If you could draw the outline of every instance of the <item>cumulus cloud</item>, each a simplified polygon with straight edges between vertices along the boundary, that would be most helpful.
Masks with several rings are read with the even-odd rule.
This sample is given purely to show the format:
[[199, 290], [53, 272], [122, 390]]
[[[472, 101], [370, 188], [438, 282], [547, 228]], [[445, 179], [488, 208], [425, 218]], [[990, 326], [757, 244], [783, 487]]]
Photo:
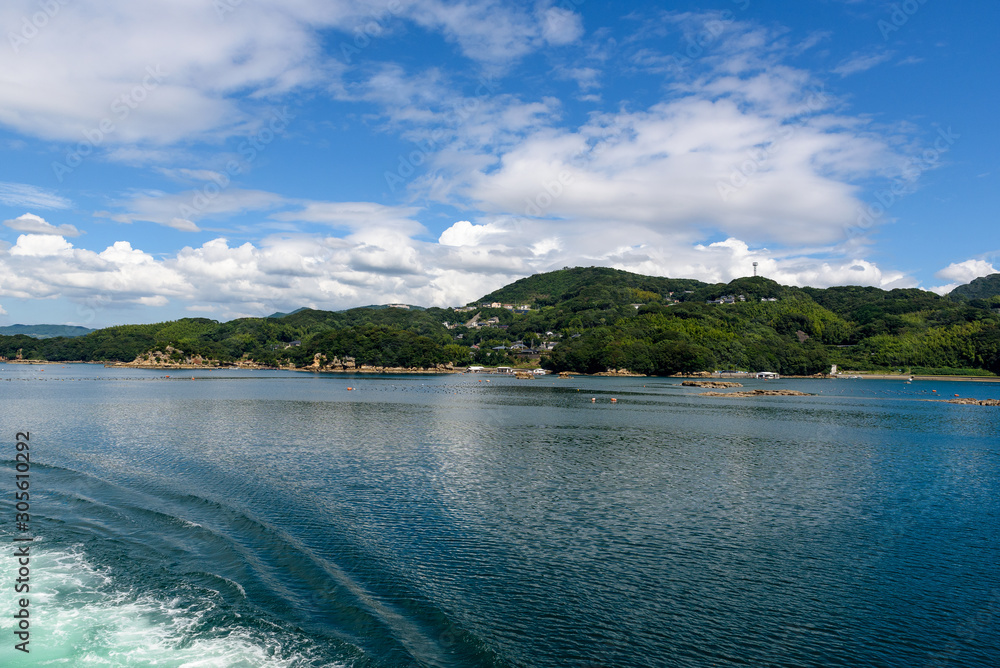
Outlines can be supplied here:
[[31, 298], [63, 297], [89, 306], [96, 302], [105, 307], [155, 307], [173, 303], [223, 318], [265, 314], [299, 306], [333, 309], [396, 301], [439, 306], [462, 305], [518, 278], [568, 265], [604, 265], [644, 274], [696, 278], [709, 282], [724, 282], [752, 273], [752, 261], [758, 261], [760, 273], [785, 284], [824, 286], [850, 284], [898, 287], [914, 285], [913, 279], [898, 272], [887, 272], [861, 257], [783, 252], [753, 246], [735, 237], [707, 244], [679, 244], [667, 234], [625, 228], [627, 244], [618, 243], [595, 228], [578, 229], [576, 235], [553, 223], [516, 218], [478, 222], [457, 221], [435, 241], [424, 241], [394, 227], [358, 228], [343, 237], [299, 233], [275, 235], [254, 243], [233, 244], [220, 237], [166, 256], [153, 255], [122, 240], [98, 252], [75, 247], [70, 241], [54, 235], [24, 234], [8, 250], [0, 250], [0, 297]]
[[609, 225], [627, 221], [688, 236], [708, 229], [756, 240], [788, 244], [830, 242], [843, 239], [859, 215], [858, 180], [873, 176], [901, 161], [889, 145], [866, 132], [855, 123], [820, 113], [798, 118], [755, 108], [735, 89], [717, 98], [694, 94], [638, 112], [601, 116], [574, 130], [542, 128], [499, 156], [499, 164], [469, 172], [459, 190], [484, 211], [578, 221], [603, 221]]
[[[331, 309], [391, 301], [436, 305], [462, 304], [520, 277], [569, 265], [605, 265], [642, 273], [722, 282], [750, 274], [755, 260], [763, 274], [787, 284], [824, 286], [844, 283], [895, 287], [915, 284], [906, 273], [885, 270], [866, 258], [864, 239], [846, 239], [859, 218], [861, 184], [902, 174], [907, 158], [900, 147], [914, 146], [843, 112], [843, 102], [823, 93], [810, 73], [784, 63], [796, 51], [781, 33], [738, 22], [727, 22], [699, 58], [685, 66], [650, 48], [632, 52], [632, 66], [671, 74], [660, 102], [590, 116], [567, 126], [559, 99], [502, 93], [490, 75], [530, 51], [579, 41], [583, 28], [577, 15], [548, 3], [422, 0], [403, 2], [396, 18], [443, 34], [487, 73], [477, 91], [458, 93], [448, 74], [431, 68], [413, 75], [397, 65], [368, 63], [350, 85], [339, 79], [344, 66], [324, 61], [320, 32], [351, 32], [371, 9], [368, 2], [265, 1], [235, 4], [221, 17], [212, 3], [74, 0], [32, 41], [0, 55], [0, 123], [26, 134], [77, 142], [146, 76], [146, 64], [165, 73], [104, 141], [117, 160], [176, 164], [174, 142], [231, 136], [249, 131], [266, 101], [303, 87], [324, 85], [342, 99], [374, 105], [388, 129], [414, 144], [417, 159], [390, 189], [466, 211], [434, 240], [418, 218], [425, 208], [364, 202], [319, 202], [220, 183], [221, 175], [202, 163], [159, 170], [187, 191], [130, 191], [99, 214], [120, 223], [148, 222], [198, 234], [212, 222], [252, 213], [277, 235], [242, 243], [220, 237], [156, 255], [122, 240], [102, 250], [83, 249], [68, 241], [75, 229], [21, 216], [17, 244], [0, 248], [0, 296], [48, 298], [148, 307], [177, 303], [222, 317], [268, 313], [302, 305]], [[68, 208], [68, 200], [33, 186], [0, 183], [0, 202], [24, 208]], [[650, 30], [671, 29], [697, 38], [718, 14], [672, 14]], [[576, 80], [583, 91], [596, 88], [603, 72], [586, 65], [555, 67], [556, 75]], [[0, 25], [14, 25], [34, 4], [17, 0], [0, 7]]]
[[990, 263], [981, 259], [970, 259], [959, 263], [953, 263], [936, 273], [935, 277], [948, 281], [949, 283], [929, 288], [933, 291], [943, 295], [948, 293], [958, 286], [969, 283], [975, 279], [997, 273], [997, 269]]
[[997, 273], [997, 269], [990, 263], [984, 260], [978, 259], [971, 259], [960, 263], [953, 263], [934, 274], [939, 278], [955, 281], [962, 283], [967, 283], [977, 278]]
[[[905, 174], [914, 145], [860, 118], [840, 113], [844, 102], [823, 91], [813, 74], [783, 63], [794, 50], [779, 33], [732, 20], [719, 31], [706, 54], [669, 79], [670, 92], [657, 104], [590, 116], [585, 123], [566, 126], [558, 99], [527, 101], [500, 94], [461, 98], [450, 93], [440, 80], [420, 81], [398, 69], [381, 71], [384, 81], [372, 89], [374, 77], [355, 91], [359, 98], [381, 105], [392, 126], [421, 148], [419, 159], [427, 164], [426, 175], [400, 179], [413, 195], [477, 209], [483, 214], [563, 221], [568, 227], [593, 222], [615, 227], [627, 222], [690, 242], [709, 236], [731, 236], [776, 246], [843, 243], [852, 232], [871, 230], [860, 194], [874, 180], [890, 180]], [[666, 22], [695, 35], [710, 21], [719, 21], [715, 15], [669, 14]], [[563, 70], [561, 76], [590, 76], [591, 69]], [[466, 110], [456, 123], [455, 107]]]
[[446, 246], [478, 246], [485, 239], [492, 235], [503, 234], [504, 230], [495, 224], [491, 223], [477, 225], [467, 221], [458, 221], [444, 231], [439, 238], [439, 243]]
[[3, 224], [7, 227], [17, 231], [35, 234], [44, 234], [74, 237], [78, 236], [82, 233], [75, 226], [68, 224], [64, 224], [57, 226], [51, 224], [35, 214], [26, 213], [16, 218], [9, 220], [5, 220]]

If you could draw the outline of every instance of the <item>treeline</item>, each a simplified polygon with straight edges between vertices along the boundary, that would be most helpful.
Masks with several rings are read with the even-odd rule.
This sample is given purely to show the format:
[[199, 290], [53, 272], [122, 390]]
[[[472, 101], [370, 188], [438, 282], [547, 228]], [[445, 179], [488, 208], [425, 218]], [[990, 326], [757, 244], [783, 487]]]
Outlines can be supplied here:
[[[473, 303], [473, 310], [358, 308], [336, 313], [306, 309], [275, 318], [245, 318], [221, 323], [201, 317], [164, 323], [111, 327], [73, 338], [34, 339], [26, 336], [0, 336], [0, 355], [9, 358], [128, 362], [150, 352], [174, 349], [174, 359], [197, 357], [226, 364], [249, 359], [259, 364], [309, 366], [317, 354], [374, 366], [424, 368], [442, 364], [514, 365], [536, 363], [553, 370], [591, 373], [614, 369], [657, 375], [716, 369], [733, 369], [807, 375], [827, 371], [833, 363], [844, 369], [1000, 373], [1000, 298], [983, 285], [977, 286], [975, 298], [945, 298], [918, 289], [885, 290], [870, 287], [794, 288], [760, 277], [738, 279], [726, 284], [707, 284], [691, 280], [648, 277], [606, 268], [576, 268], [524, 278]], [[524, 314], [480, 305], [486, 303], [529, 304], [532, 310]], [[509, 350], [515, 340], [532, 349], [555, 348], [527, 357]], [[706, 303], [731, 296], [732, 303]]]
[[464, 362], [469, 356], [468, 349], [452, 345], [452, 338], [442, 323], [426, 311], [361, 308], [338, 313], [305, 310], [280, 318], [245, 318], [222, 323], [203, 318], [188, 318], [165, 323], [111, 327], [81, 337], [36, 339], [25, 336], [0, 336], [0, 356], [9, 358], [40, 359], [55, 361], [107, 361], [130, 362], [148, 353], [172, 349], [174, 362], [197, 357], [225, 364], [246, 360], [269, 366], [288, 365], [307, 366], [318, 352], [329, 357], [353, 357], [357, 364], [388, 366], [422, 367], [451, 362]]

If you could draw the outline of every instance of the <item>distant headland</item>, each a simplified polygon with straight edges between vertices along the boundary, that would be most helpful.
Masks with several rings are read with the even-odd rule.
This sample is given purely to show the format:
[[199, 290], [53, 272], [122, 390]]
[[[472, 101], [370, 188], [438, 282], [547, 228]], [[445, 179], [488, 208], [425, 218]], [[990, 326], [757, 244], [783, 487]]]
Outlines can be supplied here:
[[1000, 273], [978, 279], [944, 296], [921, 290], [846, 286], [821, 289], [784, 286], [764, 277], [745, 277], [723, 284], [641, 275], [601, 266], [548, 272], [521, 279], [461, 307], [445, 308], [392, 304], [334, 312], [305, 308], [261, 318], [244, 318], [223, 322], [198, 317], [147, 325], [122, 325], [95, 330], [53, 325], [0, 327], [0, 361], [81, 361], [155, 368], [284, 368], [319, 371], [412, 372], [450, 373], [474, 365], [622, 375], [673, 375], [726, 369], [803, 376], [827, 373], [833, 367], [867, 373], [994, 377], [1000, 373]]

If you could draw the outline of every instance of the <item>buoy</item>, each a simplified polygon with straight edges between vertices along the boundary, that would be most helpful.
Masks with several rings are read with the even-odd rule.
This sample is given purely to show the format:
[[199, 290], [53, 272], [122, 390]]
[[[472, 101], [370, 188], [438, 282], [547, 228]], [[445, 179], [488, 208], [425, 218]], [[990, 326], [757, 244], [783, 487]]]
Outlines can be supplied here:
[[591, 402], [596, 402], [596, 398], [591, 398]]
[[959, 397], [959, 394], [954, 394], [955, 397]]
[[354, 389], [351, 387], [347, 387], [348, 392], [349, 391], [351, 391]]
[[611, 398], [610, 402], [615, 403], [617, 402], [617, 399], [615, 398]]

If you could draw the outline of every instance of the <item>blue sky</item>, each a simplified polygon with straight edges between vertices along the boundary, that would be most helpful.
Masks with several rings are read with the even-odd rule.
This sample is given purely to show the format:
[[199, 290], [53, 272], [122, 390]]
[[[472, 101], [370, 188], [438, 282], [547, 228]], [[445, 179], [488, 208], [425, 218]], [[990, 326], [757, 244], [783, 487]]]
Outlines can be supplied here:
[[222, 320], [307, 306], [333, 310], [374, 303], [460, 305], [525, 275], [571, 266], [611, 266], [639, 273], [725, 282], [750, 273], [756, 260], [763, 274], [786, 284], [819, 286], [852, 284], [948, 290], [999, 267], [1000, 132], [997, 128], [1000, 8], [995, 2], [905, 1], [817, 0], [615, 3], [579, 0], [525, 2], [482, 0], [148, 0], [7, 0], [0, 16], [0, 323], [67, 323], [93, 327], [198, 316]]

